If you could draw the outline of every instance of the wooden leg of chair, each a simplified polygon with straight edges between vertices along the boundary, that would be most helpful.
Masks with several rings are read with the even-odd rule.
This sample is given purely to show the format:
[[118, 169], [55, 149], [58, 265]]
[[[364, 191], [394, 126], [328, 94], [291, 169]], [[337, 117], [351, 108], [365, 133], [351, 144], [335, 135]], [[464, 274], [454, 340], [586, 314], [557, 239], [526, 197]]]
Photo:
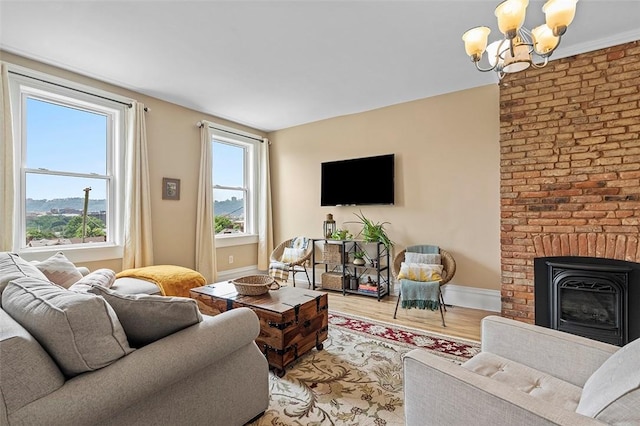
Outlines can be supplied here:
[[397, 312], [401, 297], [401, 293], [399, 290], [398, 298], [395, 309], [393, 318], [396, 319], [396, 316]]

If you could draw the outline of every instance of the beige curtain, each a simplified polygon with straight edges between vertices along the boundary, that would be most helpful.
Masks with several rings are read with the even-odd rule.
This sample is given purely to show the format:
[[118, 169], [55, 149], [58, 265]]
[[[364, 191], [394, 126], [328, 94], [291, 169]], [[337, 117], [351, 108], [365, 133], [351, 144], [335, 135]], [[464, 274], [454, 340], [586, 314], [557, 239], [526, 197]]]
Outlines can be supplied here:
[[270, 143], [268, 139], [264, 138], [260, 149], [260, 169], [258, 209], [259, 213], [258, 236], [258, 270], [267, 270], [269, 266], [269, 257], [274, 248], [272, 218], [272, 212], [269, 157]]
[[201, 152], [197, 204], [196, 229], [196, 260], [195, 264], [196, 270], [202, 274], [209, 283], [216, 282], [217, 270], [215, 248], [215, 241], [213, 223], [213, 200], [212, 169], [213, 154], [212, 145], [212, 136], [208, 121], [201, 122], [200, 137]]
[[2, 188], [2, 196], [0, 199], [0, 251], [13, 251], [14, 229], [14, 197], [15, 193], [14, 182], [13, 134], [12, 129], [12, 118], [10, 106], [8, 83], [8, 72], [6, 64], [0, 62], [0, 125], [1, 129], [0, 138], [0, 166], [3, 170], [0, 173], [0, 188]]
[[123, 269], [135, 268], [153, 265], [153, 249], [151, 215], [150, 189], [144, 104], [137, 102], [133, 102], [133, 106], [129, 110], [127, 121], [127, 126], [125, 186], [125, 204]]

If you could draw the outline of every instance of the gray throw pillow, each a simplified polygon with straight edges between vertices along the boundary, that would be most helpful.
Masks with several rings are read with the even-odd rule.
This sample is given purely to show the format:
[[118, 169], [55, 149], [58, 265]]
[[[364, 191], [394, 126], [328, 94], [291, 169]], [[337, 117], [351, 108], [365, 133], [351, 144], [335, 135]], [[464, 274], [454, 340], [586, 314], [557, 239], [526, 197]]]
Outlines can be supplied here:
[[3, 309], [36, 338], [54, 360], [67, 377], [72, 377], [85, 372], [99, 369], [104, 367], [133, 351], [128, 343], [123, 329], [114, 311], [104, 299], [93, 294], [72, 292], [49, 282], [28, 277], [14, 280], [9, 283], [2, 295]]
[[131, 346], [138, 348], [151, 343], [185, 328], [202, 321], [203, 319], [195, 300], [189, 298], [160, 296], [143, 294], [135, 295], [118, 293], [114, 291], [100, 286], [94, 285], [89, 291], [94, 294], [102, 296], [112, 307], [116, 313], [123, 327]]
[[596, 418], [609, 424], [640, 424], [640, 368], [640, 338], [629, 343], [609, 357], [591, 376], [584, 385], [580, 401], [576, 412], [583, 415]]
[[69, 290], [73, 291], [77, 291], [86, 292], [94, 285], [101, 286], [107, 288], [111, 288], [115, 281], [115, 272], [109, 269], [103, 268], [90, 273], [85, 276], [70, 286]]
[[46, 281], [47, 279], [43, 273], [32, 264], [23, 259], [15, 253], [3, 252], [0, 255], [0, 296], [9, 282], [15, 279], [29, 276], [41, 279]]

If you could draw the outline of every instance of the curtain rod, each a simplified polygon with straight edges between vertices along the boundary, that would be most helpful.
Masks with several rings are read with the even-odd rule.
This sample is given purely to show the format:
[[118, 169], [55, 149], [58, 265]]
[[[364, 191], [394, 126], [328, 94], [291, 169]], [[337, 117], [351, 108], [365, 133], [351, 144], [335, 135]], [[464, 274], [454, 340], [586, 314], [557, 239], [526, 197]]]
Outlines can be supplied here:
[[[57, 83], [49, 81], [39, 78], [24, 74], [14, 71], [8, 70], [9, 73], [28, 78], [45, 83], [71, 90], [92, 96], [107, 100], [124, 105], [131, 109], [134, 104], [121, 101], [103, 96], [93, 93], [82, 90]], [[151, 110], [145, 106], [144, 110], [147, 111]]]
[[[245, 134], [238, 133], [224, 129], [209, 125], [209, 129], [210, 128], [227, 133], [247, 138], [255, 140], [260, 142], [264, 142], [264, 138], [260, 138], [249, 136]], [[201, 128], [203, 126], [203, 122], [199, 121], [196, 123], [197, 127]]]

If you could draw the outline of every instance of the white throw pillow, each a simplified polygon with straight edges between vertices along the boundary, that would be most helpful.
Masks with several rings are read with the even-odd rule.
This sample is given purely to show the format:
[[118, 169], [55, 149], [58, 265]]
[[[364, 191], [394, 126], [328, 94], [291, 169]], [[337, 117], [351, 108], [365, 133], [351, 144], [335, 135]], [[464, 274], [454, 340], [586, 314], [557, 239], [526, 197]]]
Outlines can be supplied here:
[[104, 298], [115, 311], [131, 345], [137, 349], [192, 325], [202, 321], [203, 319], [198, 307], [196, 300], [182, 297], [172, 297], [141, 294], [140, 295], [122, 294], [95, 284], [89, 291]]
[[441, 264], [441, 254], [432, 254], [409, 252], [405, 252], [405, 263], [411, 263], [432, 264], [437, 265]]
[[398, 275], [398, 279], [408, 279], [414, 281], [426, 282], [429, 281], [439, 281], [443, 278], [441, 276], [443, 269], [443, 265], [436, 265], [417, 263], [410, 263], [402, 262], [399, 274]]
[[285, 247], [281, 261], [281, 262], [286, 263], [290, 263], [298, 261], [300, 258], [304, 256], [305, 250], [303, 249]]
[[35, 266], [46, 276], [48, 280], [65, 288], [68, 288], [83, 277], [82, 273], [78, 270], [74, 264], [68, 260], [62, 252], [59, 252], [44, 261], [40, 262], [34, 262]]
[[591, 376], [584, 385], [581, 398], [576, 412], [583, 415], [596, 418], [609, 424], [640, 424], [640, 368], [640, 338], [629, 343], [609, 357]]
[[104, 299], [93, 294], [73, 292], [49, 282], [29, 277], [14, 280], [8, 284], [2, 295], [3, 309], [34, 336], [56, 362], [67, 377], [72, 377], [85, 372], [100, 369], [133, 351], [127, 341], [125, 333], [114, 311]]
[[95, 285], [107, 288], [111, 288], [115, 281], [115, 272], [109, 269], [99, 269], [95, 271], [90, 273], [69, 287], [69, 290], [74, 291], [80, 291], [87, 292], [94, 285]]

